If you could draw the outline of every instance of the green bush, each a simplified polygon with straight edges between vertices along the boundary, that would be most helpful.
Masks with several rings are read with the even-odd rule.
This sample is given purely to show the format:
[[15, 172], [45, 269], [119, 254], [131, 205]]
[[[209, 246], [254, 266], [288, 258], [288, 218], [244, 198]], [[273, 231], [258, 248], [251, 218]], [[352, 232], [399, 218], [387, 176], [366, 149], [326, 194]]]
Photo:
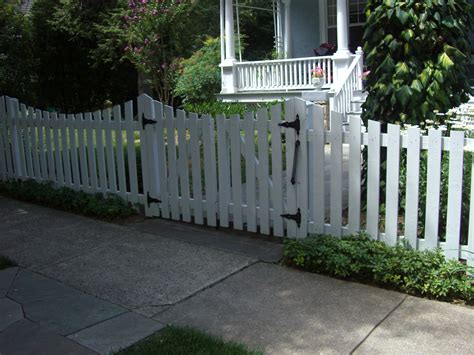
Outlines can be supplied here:
[[2, 270], [11, 267], [16, 266], [16, 263], [14, 262], [10, 259], [6, 257], [0, 255], [0, 270]]
[[276, 102], [248, 104], [250, 103], [225, 102], [214, 100], [198, 103], [188, 103], [182, 106], [188, 112], [192, 112], [200, 114], [208, 114], [214, 116], [221, 114], [229, 115], [238, 114], [242, 116], [247, 112], [256, 112], [260, 108], [265, 108], [269, 109]]
[[297, 267], [311, 272], [320, 273], [340, 278], [375, 284], [407, 293], [447, 301], [461, 299], [469, 303], [474, 302], [473, 269], [455, 260], [445, 260], [441, 250], [427, 251], [417, 251], [401, 245], [390, 247], [379, 241], [375, 241], [364, 235], [357, 235], [345, 237], [341, 239], [324, 235], [318, 235], [299, 240], [286, 240], [284, 246], [284, 262], [288, 265]]
[[26, 181], [10, 181], [0, 183], [0, 195], [38, 204], [45, 206], [97, 218], [107, 220], [111, 220], [128, 217], [137, 213], [124, 200], [115, 195], [109, 194], [105, 196], [101, 194], [89, 194], [80, 191], [76, 191], [66, 187], [55, 189], [51, 183], [40, 183], [30, 180]]
[[220, 40], [217, 38], [208, 38], [205, 42], [203, 47], [197, 51], [189, 58], [181, 61], [179, 72], [174, 93], [182, 98], [183, 103], [200, 103], [214, 99], [215, 94], [220, 91], [221, 79], [219, 64], [220, 64]]

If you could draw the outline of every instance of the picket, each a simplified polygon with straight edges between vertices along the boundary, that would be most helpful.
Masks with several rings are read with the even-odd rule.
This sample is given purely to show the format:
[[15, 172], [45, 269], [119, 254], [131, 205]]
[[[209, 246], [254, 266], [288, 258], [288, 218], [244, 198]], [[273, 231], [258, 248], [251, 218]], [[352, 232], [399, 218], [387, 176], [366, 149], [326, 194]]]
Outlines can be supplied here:
[[312, 120], [313, 140], [310, 145], [312, 153], [310, 156], [312, 162], [310, 173], [309, 173], [312, 191], [310, 198], [312, 202], [311, 214], [311, 218], [314, 223], [312, 232], [318, 234], [324, 234], [325, 214], [325, 207], [326, 203], [325, 194], [325, 146], [324, 112], [322, 107], [318, 105], [315, 105], [309, 119]]
[[331, 161], [330, 170], [330, 233], [335, 236], [342, 236], [342, 153], [342, 129], [343, 115], [337, 112], [331, 112], [331, 118], [330, 127], [331, 131], [330, 140], [331, 148], [330, 159]]
[[216, 163], [215, 132], [214, 121], [210, 116], [206, 115], [202, 117], [202, 136], [204, 152], [205, 186], [207, 224], [210, 226], [217, 226], [217, 186]]
[[61, 150], [60, 141], [60, 133], [59, 118], [57, 113], [53, 112], [51, 115], [51, 121], [53, 133], [54, 147], [54, 159], [56, 175], [57, 176], [56, 183], [60, 186], [64, 186], [64, 174], [63, 167]]
[[108, 186], [109, 192], [113, 193], [117, 193], [117, 182], [116, 177], [115, 158], [113, 142], [112, 133], [112, 128], [111, 113], [109, 108], [103, 110], [103, 125], [102, 127], [104, 132], [105, 138], [106, 163], [107, 163], [106, 169], [107, 173]]
[[99, 186], [99, 190], [103, 193], [107, 193], [107, 187], [106, 164], [104, 150], [103, 132], [102, 125], [103, 127], [102, 116], [102, 112], [97, 110], [94, 114], [94, 121], [96, 144], [96, 152], [98, 172], [99, 181], [98, 179]]
[[[470, 202], [470, 211], [462, 211], [466, 187], [474, 196], [474, 176], [470, 185], [464, 186], [464, 154], [471, 154], [474, 141], [457, 130], [444, 137], [441, 130], [430, 130], [425, 137], [416, 126], [405, 131], [395, 125], [388, 125], [387, 133], [382, 134], [380, 122], [369, 120], [367, 134], [358, 115], [349, 115], [349, 132], [343, 129], [344, 115], [332, 112], [329, 131], [325, 128], [324, 113], [320, 106], [295, 99], [284, 102], [285, 122], [282, 126], [282, 106], [275, 105], [269, 110], [261, 108], [254, 114], [211, 117], [207, 115], [201, 117], [178, 110], [175, 117], [172, 107], [165, 106], [145, 95], [138, 98], [136, 115], [131, 101], [124, 104], [124, 117], [119, 106], [91, 113], [77, 114], [50, 113], [27, 107], [8, 97], [0, 97], [0, 180], [14, 178], [23, 180], [52, 181], [56, 187], [66, 186], [91, 193], [114, 193], [131, 203], [145, 205], [146, 216], [158, 216], [213, 226], [229, 227], [281, 237], [301, 238], [311, 233], [329, 233], [335, 236], [365, 230], [375, 239], [380, 239], [392, 245], [403, 239], [416, 249], [431, 249], [440, 245], [449, 259], [465, 258], [469, 265], [474, 265], [474, 197]], [[386, 149], [385, 200], [384, 217], [380, 216], [380, 178], [381, 152]], [[426, 183], [426, 221], [418, 221], [420, 189]], [[406, 181], [399, 181], [400, 161], [406, 154]], [[440, 241], [438, 224], [441, 219], [446, 220], [446, 241]], [[449, 155], [449, 170], [441, 175], [442, 154]], [[362, 171], [366, 163], [367, 198], [363, 200]], [[460, 234], [464, 232], [465, 212], [470, 214], [468, 236]], [[441, 187], [447, 179], [447, 202], [440, 198]], [[427, 155], [427, 170], [420, 176], [422, 158]], [[420, 222], [424, 224], [424, 239], [418, 239]], [[298, 67], [290, 68], [290, 79], [302, 70]], [[277, 72], [269, 71], [265, 80], [272, 81]], [[325, 194], [326, 184], [330, 185], [329, 202]], [[404, 202], [404, 216], [400, 215], [399, 204]], [[383, 233], [379, 230], [380, 219], [386, 227]], [[361, 223], [364, 219], [363, 201], [366, 205], [365, 226]], [[348, 212], [347, 226], [343, 224], [346, 208]], [[346, 185], [348, 190], [348, 204], [344, 197]], [[404, 220], [404, 231], [399, 230], [399, 223]], [[399, 202], [399, 194], [406, 195]], [[329, 206], [329, 217], [324, 211]]]
[[[284, 210], [284, 202], [283, 198], [284, 194], [283, 181], [283, 161], [282, 152], [281, 129], [279, 125], [281, 122], [282, 109], [280, 104], [277, 104], [271, 107], [271, 131], [272, 173], [271, 173], [273, 189], [272, 197], [273, 205], [273, 234], [280, 237], [284, 237], [284, 230], [283, 219], [280, 217]], [[247, 159], [252, 159], [250, 151]], [[251, 164], [254, 170], [255, 164], [256, 163]], [[253, 173], [253, 177], [255, 178], [255, 172]], [[249, 191], [247, 191], [247, 196], [249, 196]], [[249, 174], [247, 174], [247, 179], [249, 178]], [[254, 180], [254, 187], [255, 185], [255, 179]]]
[[348, 216], [348, 227], [349, 233], [354, 233], [360, 231], [361, 202], [360, 198], [361, 194], [361, 120], [359, 116], [350, 115], [349, 118], [350, 129], [349, 148], [349, 192], [348, 203], [349, 207]]
[[46, 111], [42, 111], [42, 117], [44, 122], [45, 134], [45, 145], [47, 158], [48, 174], [47, 178], [51, 183], [57, 180], [55, 168], [54, 155], [53, 142], [52, 129], [52, 125], [50, 113]]
[[367, 173], [367, 222], [366, 229], [369, 235], [374, 239], [379, 239], [379, 208], [380, 200], [379, 202], [380, 172], [380, 159], [381, 127], [380, 122], [369, 120], [368, 125], [368, 157], [367, 166], [368, 164]]
[[133, 122], [133, 101], [129, 101], [124, 104], [125, 121], [124, 125], [126, 130], [127, 152], [128, 172], [128, 178], [130, 195], [127, 201], [134, 203], [138, 203], [139, 201], [138, 194], [139, 196], [138, 185], [137, 162], [136, 154], [135, 141]]
[[179, 109], [176, 113], [176, 123], [178, 134], [178, 150], [179, 154], [178, 159], [179, 177], [181, 202], [183, 221], [187, 222], [191, 222], [191, 214], [189, 180], [188, 160], [187, 143], [187, 135], [185, 118], [185, 112]]
[[85, 142], [85, 123], [83, 114], [76, 114], [75, 118], [76, 122], [77, 137], [78, 143], [78, 151], [80, 172], [81, 186], [81, 190], [85, 192], [90, 192], [89, 181], [89, 175], [87, 163], [86, 147]]
[[[246, 212], [247, 230], [251, 232], [257, 232], [256, 186], [256, 166], [255, 157], [256, 153], [255, 146], [255, 122], [253, 113], [247, 112], [244, 116], [243, 127], [244, 125], [245, 139], [245, 145], [244, 149], [245, 159], [245, 183], [246, 205], [247, 207]], [[280, 177], [280, 184], [281, 182], [281, 175]]]
[[92, 113], [88, 112], [83, 116], [85, 117], [87, 148], [88, 166], [88, 170], [89, 174], [91, 191], [95, 192], [99, 190], [98, 174], [96, 158], [96, 147], [94, 143], [95, 132], [94, 127], [95, 123], [93, 119]]
[[420, 129], [416, 127], [410, 127], [407, 132], [407, 144], [406, 155], [407, 159], [406, 166], [406, 191], [405, 214], [405, 227], [404, 236], [410, 246], [416, 249], [418, 248], [418, 211], [419, 201], [420, 157], [420, 150], [421, 146]]
[[447, 213], [446, 235], [445, 254], [447, 258], [454, 259], [458, 259], [460, 256], [460, 242], [461, 220], [462, 196], [463, 172], [463, 162], [464, 158], [463, 154], [464, 142], [464, 132], [460, 131], [452, 131], [450, 135], [449, 160], [449, 173], [448, 190]]
[[119, 195], [125, 200], [127, 200], [127, 196], [126, 177], [125, 168], [124, 147], [123, 143], [124, 139], [122, 125], [122, 117], [121, 108], [118, 104], [112, 108], [113, 116], [113, 127], [115, 131], [115, 140], [116, 148], [115, 146], [116, 160], [116, 167], [118, 179], [118, 187]]
[[45, 144], [44, 145], [45, 137], [44, 139], [45, 127], [45, 122], [43, 118], [41, 109], [35, 110], [35, 114], [37, 125], [37, 131], [38, 151], [40, 166], [40, 179], [44, 181], [48, 180], [47, 162]]
[[217, 139], [218, 147], [217, 151], [218, 155], [218, 175], [219, 193], [218, 191], [219, 199], [219, 224], [223, 227], [229, 227], [229, 215], [230, 193], [231, 188], [230, 177], [230, 159], [227, 132], [225, 125], [226, 119], [224, 115], [219, 115], [216, 117], [217, 131]]
[[439, 219], [440, 197], [441, 160], [442, 152], [442, 134], [440, 130], [430, 129], [428, 135], [428, 157], [427, 174], [426, 197], [425, 230], [425, 235], [424, 248], [432, 249], [438, 247], [438, 231]]
[[68, 118], [71, 123], [69, 129], [69, 139], [70, 149], [68, 149], [70, 152], [72, 171], [72, 183], [75, 190], [80, 190], [79, 164], [77, 146], [78, 146], [76, 138], [76, 129], [77, 125], [76, 124], [74, 115], [69, 115]]
[[231, 165], [232, 205], [233, 227], [239, 230], [243, 230], [243, 220], [242, 197], [242, 184], [241, 161], [241, 151], [240, 120], [240, 115], [231, 115], [231, 116], [228, 122], [229, 126], [230, 148]]
[[201, 123], [198, 120], [198, 115], [192, 112], [189, 116], [190, 140], [191, 151], [192, 171], [193, 202], [194, 222], [197, 224], [203, 224], [203, 199], [202, 190], [201, 167], [201, 158], [200, 135], [198, 123]]
[[[159, 173], [160, 189], [159, 193], [157, 197], [161, 200], [160, 207], [160, 213], [163, 218], [170, 218], [169, 202], [168, 185], [166, 159], [165, 129], [164, 125], [163, 112], [163, 105], [156, 101], [154, 101], [155, 109], [155, 113], [157, 121], [156, 128], [157, 152], [157, 156]], [[127, 127], [127, 136], [128, 134], [132, 135], [133, 133]]]
[[259, 208], [258, 212], [260, 231], [260, 233], [269, 234], [270, 230], [269, 199], [270, 201], [269, 192], [269, 160], [268, 153], [269, 149], [268, 144], [268, 119], [267, 110], [264, 108], [260, 108], [257, 112], [256, 116], [257, 120], [256, 121], [258, 149], [258, 159], [259, 163], [257, 168], [258, 188], [258, 204]]

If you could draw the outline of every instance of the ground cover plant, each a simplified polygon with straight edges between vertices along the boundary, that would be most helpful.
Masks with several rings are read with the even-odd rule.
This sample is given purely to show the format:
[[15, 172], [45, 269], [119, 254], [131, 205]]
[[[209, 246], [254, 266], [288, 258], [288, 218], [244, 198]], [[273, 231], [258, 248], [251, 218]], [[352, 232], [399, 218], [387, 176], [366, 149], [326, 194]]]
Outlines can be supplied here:
[[0, 270], [6, 269], [7, 268], [12, 267], [16, 265], [13, 261], [6, 257], [0, 255]]
[[380, 241], [376, 241], [363, 234], [344, 237], [340, 239], [325, 235], [316, 235], [300, 240], [286, 240], [284, 244], [284, 263], [310, 272], [319, 273], [339, 278], [373, 284], [414, 295], [447, 301], [463, 300], [467, 303], [472, 304], [474, 300], [474, 269], [456, 260], [446, 260], [440, 250], [424, 251], [418, 251], [403, 245], [391, 247]]
[[40, 183], [30, 180], [26, 181], [10, 181], [0, 183], [0, 195], [38, 204], [45, 206], [97, 218], [107, 220], [114, 220], [120, 218], [125, 218], [136, 214], [136, 211], [118, 196], [110, 194], [106, 195], [98, 194], [90, 194], [65, 187], [57, 189], [50, 183]]
[[172, 326], [168, 326], [151, 336], [127, 348], [116, 353], [116, 355], [150, 355], [155, 354], [172, 355], [176, 354], [189, 355], [249, 355], [254, 355], [263, 354], [262, 352], [250, 350], [246, 346], [232, 342], [227, 342], [219, 338], [205, 334], [199, 331], [189, 328], [181, 328]]

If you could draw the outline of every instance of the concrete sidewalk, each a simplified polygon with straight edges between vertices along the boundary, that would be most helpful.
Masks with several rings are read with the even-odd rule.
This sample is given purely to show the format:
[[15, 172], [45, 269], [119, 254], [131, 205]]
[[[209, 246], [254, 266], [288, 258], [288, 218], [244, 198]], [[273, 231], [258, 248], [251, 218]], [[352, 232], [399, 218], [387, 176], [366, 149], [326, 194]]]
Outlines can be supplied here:
[[276, 261], [281, 254], [281, 245], [243, 235], [232, 235], [226, 232], [156, 220], [149, 220], [127, 225], [116, 225], [11, 200], [0, 197], [0, 253], [17, 261], [21, 267], [0, 271], [0, 354], [81, 354], [106, 353], [128, 345], [152, 333], [169, 323], [192, 326], [275, 354], [356, 353], [371, 354], [388, 353], [392, 354], [473, 353], [474, 309], [415, 298], [398, 293], [285, 268], [261, 260]]

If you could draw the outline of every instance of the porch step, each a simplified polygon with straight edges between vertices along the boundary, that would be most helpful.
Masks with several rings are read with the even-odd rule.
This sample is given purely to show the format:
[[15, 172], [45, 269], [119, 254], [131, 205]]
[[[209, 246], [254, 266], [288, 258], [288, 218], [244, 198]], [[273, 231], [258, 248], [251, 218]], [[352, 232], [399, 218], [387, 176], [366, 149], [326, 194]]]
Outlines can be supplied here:
[[363, 90], [354, 90], [353, 93], [353, 99], [356, 100], [360, 100], [365, 101], [367, 97], [367, 92]]

